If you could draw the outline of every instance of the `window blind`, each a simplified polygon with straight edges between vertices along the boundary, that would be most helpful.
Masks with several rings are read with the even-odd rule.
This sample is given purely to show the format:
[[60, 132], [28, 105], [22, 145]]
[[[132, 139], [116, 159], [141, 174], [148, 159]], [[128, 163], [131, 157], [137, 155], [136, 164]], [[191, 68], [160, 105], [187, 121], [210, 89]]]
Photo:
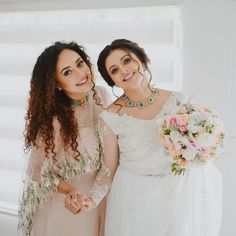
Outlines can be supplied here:
[[182, 29], [181, 6], [156, 6], [150, 7], [114, 8], [48, 11], [4, 12], [0, 13], [0, 79], [1, 83], [0, 90], [0, 181], [0, 208], [13, 212], [16, 212], [21, 184], [24, 164], [26, 160], [23, 151], [23, 140], [24, 118], [26, 110], [30, 79], [32, 70], [37, 58], [45, 47], [56, 41], [75, 41], [84, 46], [87, 52], [90, 56], [95, 67], [95, 73], [97, 77], [97, 84], [106, 86], [100, 76], [96, 71], [96, 60], [99, 53], [105, 45], [118, 38], [126, 38], [136, 42], [145, 49], [151, 60], [151, 68], [153, 80], [159, 87], [174, 90], [181, 90], [182, 84]]

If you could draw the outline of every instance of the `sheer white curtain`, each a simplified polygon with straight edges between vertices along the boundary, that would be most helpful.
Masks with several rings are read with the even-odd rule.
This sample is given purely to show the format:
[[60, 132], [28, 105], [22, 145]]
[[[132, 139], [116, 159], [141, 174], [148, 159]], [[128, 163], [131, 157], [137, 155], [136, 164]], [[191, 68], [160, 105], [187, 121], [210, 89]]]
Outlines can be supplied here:
[[[0, 208], [7, 211], [16, 212], [23, 168], [24, 164], [23, 141], [24, 117], [26, 111], [27, 99], [29, 89], [30, 75], [37, 58], [44, 48], [55, 41], [63, 40], [66, 41], [75, 41], [84, 46], [91, 57], [95, 66], [97, 57], [102, 48], [113, 40], [119, 38], [126, 38], [139, 43], [147, 52], [151, 60], [151, 68], [154, 82], [158, 83], [160, 87], [176, 90], [181, 90], [182, 86], [182, 29], [181, 6], [160, 6], [158, 7], [150, 7], [95, 9], [56, 11], [12, 12], [0, 13], [0, 79], [1, 83], [0, 90], [0, 193]], [[104, 83], [97, 72], [97, 83], [103, 85]]]

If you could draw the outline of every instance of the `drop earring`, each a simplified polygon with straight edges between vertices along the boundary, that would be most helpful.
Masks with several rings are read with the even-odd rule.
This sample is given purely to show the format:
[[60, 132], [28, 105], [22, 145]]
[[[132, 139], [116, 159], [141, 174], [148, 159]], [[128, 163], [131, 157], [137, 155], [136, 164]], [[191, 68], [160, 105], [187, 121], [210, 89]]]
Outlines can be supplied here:
[[58, 84], [56, 87], [60, 92], [62, 89]]

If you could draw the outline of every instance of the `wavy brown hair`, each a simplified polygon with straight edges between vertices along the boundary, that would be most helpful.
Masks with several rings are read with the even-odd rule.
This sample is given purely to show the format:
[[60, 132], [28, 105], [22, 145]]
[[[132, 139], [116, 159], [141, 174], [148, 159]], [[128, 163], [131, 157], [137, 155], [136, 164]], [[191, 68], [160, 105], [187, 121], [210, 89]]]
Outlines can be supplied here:
[[[37, 141], [38, 137], [42, 138], [44, 145], [46, 156], [47, 158], [51, 152], [53, 155], [53, 159], [56, 155], [55, 150], [53, 121], [56, 117], [60, 124], [60, 131], [59, 131], [63, 141], [65, 150], [70, 148], [75, 152], [75, 156], [79, 156], [78, 145], [77, 139], [79, 132], [78, 124], [71, 105], [71, 99], [61, 91], [57, 90], [56, 71], [56, 67], [59, 54], [65, 49], [69, 49], [78, 53], [89, 68], [93, 77], [92, 65], [89, 57], [86, 53], [83, 47], [74, 42], [64, 43], [66, 42], [55, 42], [54, 44], [46, 48], [38, 58], [33, 70], [30, 84], [30, 88], [28, 104], [28, 109], [25, 118], [26, 123], [24, 135], [25, 141], [25, 151], [29, 150], [34, 146], [38, 146]], [[100, 104], [100, 99], [97, 95], [94, 82], [93, 83], [93, 96], [96, 101], [96, 104]]]

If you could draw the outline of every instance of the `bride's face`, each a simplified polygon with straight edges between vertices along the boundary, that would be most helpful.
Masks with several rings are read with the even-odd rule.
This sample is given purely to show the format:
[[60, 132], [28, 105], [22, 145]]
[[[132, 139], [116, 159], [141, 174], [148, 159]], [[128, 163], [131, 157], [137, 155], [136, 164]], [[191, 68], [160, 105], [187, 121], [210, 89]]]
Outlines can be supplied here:
[[141, 86], [143, 81], [144, 67], [141, 62], [136, 55], [130, 52], [121, 49], [117, 49], [113, 51], [112, 51], [107, 58], [105, 64], [106, 69], [111, 78], [117, 87], [119, 87], [125, 90], [136, 89]]

